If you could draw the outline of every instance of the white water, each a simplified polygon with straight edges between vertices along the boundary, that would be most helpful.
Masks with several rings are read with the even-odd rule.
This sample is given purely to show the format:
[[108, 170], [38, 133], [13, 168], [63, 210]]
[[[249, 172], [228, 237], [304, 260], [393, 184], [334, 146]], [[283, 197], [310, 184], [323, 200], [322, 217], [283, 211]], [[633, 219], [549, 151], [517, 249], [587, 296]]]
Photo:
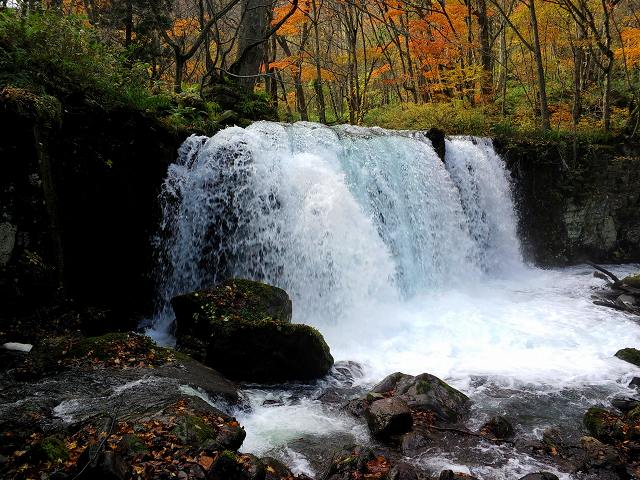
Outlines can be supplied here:
[[[531, 404], [517, 407], [534, 420], [521, 426], [531, 435], [552, 424], [577, 418], [586, 407], [617, 393], [629, 393], [625, 386], [637, 369], [612, 357], [617, 349], [640, 343], [640, 331], [626, 315], [592, 305], [589, 299], [590, 289], [599, 284], [586, 269], [543, 271], [526, 266], [521, 258], [509, 179], [503, 163], [487, 140], [464, 138], [447, 139], [446, 164], [437, 157], [428, 139], [419, 134], [350, 127], [329, 128], [307, 122], [290, 125], [259, 122], [246, 129], [229, 128], [210, 138], [190, 137], [182, 147], [179, 161], [170, 167], [163, 196], [164, 222], [157, 249], [162, 253], [160, 295], [164, 306], [151, 333], [161, 339], [166, 337], [172, 316], [167, 302], [173, 295], [213, 284], [229, 275], [266, 281], [286, 289], [293, 298], [294, 321], [316, 325], [324, 335], [336, 360], [358, 360], [365, 369], [355, 382], [365, 386], [396, 370], [414, 374], [427, 371], [445, 379], [476, 399], [479, 417], [504, 408], [518, 398]], [[243, 449], [261, 454], [274, 451], [308, 471], [305, 457], [289, 444], [301, 436], [346, 434], [361, 440], [367, 436], [355, 422], [317, 399], [322, 386], [298, 396], [285, 392], [248, 391], [249, 410], [237, 413], [248, 434]], [[472, 472], [484, 479], [536, 467], [519, 458], [516, 465], [488, 472], [477, 466]], [[280, 403], [262, 403], [272, 395]]]

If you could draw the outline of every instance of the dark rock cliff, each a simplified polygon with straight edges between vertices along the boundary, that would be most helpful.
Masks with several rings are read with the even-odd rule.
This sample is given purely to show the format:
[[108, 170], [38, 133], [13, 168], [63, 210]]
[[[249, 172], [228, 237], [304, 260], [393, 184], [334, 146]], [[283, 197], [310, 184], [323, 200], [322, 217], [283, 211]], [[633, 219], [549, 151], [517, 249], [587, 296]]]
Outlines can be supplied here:
[[577, 263], [587, 260], [606, 263], [640, 262], [640, 146], [619, 141], [604, 145], [581, 143], [576, 145], [555, 141], [508, 141], [497, 139], [495, 143], [497, 149], [504, 157], [515, 181], [520, 233], [526, 257], [538, 264], [547, 266]]
[[168, 165], [177, 157], [177, 148], [188, 133], [176, 131], [138, 111], [127, 109], [104, 110], [99, 106], [80, 101], [45, 109], [38, 107], [39, 98], [25, 91], [5, 89], [0, 97], [0, 116], [3, 127], [0, 132], [0, 295], [3, 299], [0, 318], [19, 315], [63, 295], [83, 303], [139, 311], [149, 308], [153, 289], [149, 274], [153, 261], [150, 237], [156, 228], [158, 217], [157, 196]]

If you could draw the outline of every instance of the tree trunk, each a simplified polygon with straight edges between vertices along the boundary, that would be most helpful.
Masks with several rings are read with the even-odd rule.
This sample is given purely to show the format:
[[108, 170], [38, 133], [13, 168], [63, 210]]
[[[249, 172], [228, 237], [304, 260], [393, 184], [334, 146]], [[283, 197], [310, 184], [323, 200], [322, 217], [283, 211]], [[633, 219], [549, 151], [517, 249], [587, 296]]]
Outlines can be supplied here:
[[185, 61], [182, 55], [179, 50], [174, 50], [175, 56], [175, 66], [174, 89], [174, 93], [181, 93], [182, 89], [182, 83], [183, 75], [184, 71]]
[[312, 5], [314, 21], [313, 19], [315, 42], [315, 57], [316, 79], [315, 86], [317, 98], [319, 119], [322, 124], [326, 123], [326, 112], [322, 78], [321, 73], [320, 54], [319, 21], [319, 12], [317, 7], [316, 0], [312, 0]]
[[237, 82], [245, 91], [252, 91], [256, 83], [264, 57], [265, 50], [264, 42], [259, 42], [264, 39], [266, 35], [270, 7], [272, 3], [261, 0], [242, 0], [242, 18], [238, 32], [238, 55], [234, 64], [233, 73], [237, 75]]
[[478, 21], [480, 33], [481, 58], [483, 70], [483, 73], [481, 81], [481, 87], [483, 100], [488, 100], [491, 94], [493, 82], [492, 73], [492, 61], [490, 41], [490, 37], [489, 24], [487, 12], [486, 0], [478, 0]]
[[125, 48], [127, 48], [131, 45], [132, 41], [133, 19], [133, 15], [132, 0], [126, 0], [126, 7], [125, 30]]
[[542, 129], [545, 131], [550, 129], [550, 120], [546, 90], [546, 83], [543, 60], [541, 50], [535, 5], [535, 0], [529, 0], [529, 7], [530, 17], [533, 39], [533, 51], [536, 65], [538, 86], [540, 101], [540, 109], [542, 124]]
[[610, 131], [611, 127], [611, 81], [614, 59], [614, 54], [611, 48], [612, 39], [610, 31], [610, 12], [608, 3], [606, 0], [602, 0], [603, 16], [603, 23], [605, 46], [604, 44], [606, 60], [604, 72], [603, 93], [603, 124], [605, 131]]

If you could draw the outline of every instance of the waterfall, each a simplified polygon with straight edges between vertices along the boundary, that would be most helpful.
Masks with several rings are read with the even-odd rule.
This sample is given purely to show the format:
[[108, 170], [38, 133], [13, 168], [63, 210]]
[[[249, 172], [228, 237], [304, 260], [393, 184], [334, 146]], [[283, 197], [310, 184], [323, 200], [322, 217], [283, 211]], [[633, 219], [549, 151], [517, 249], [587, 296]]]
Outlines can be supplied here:
[[483, 277], [500, 275], [504, 268], [522, 263], [508, 175], [503, 162], [486, 139], [454, 137], [446, 141], [446, 162], [439, 159], [427, 137], [418, 132], [398, 132], [349, 126], [331, 127], [305, 122], [289, 125], [260, 121], [247, 128], [230, 127], [210, 138], [193, 135], [182, 144], [177, 162], [169, 167], [161, 198], [163, 218], [156, 244], [159, 255], [159, 294], [162, 310], [156, 320], [156, 331], [166, 331], [172, 318], [168, 301], [175, 295], [214, 284], [230, 276], [251, 278], [283, 287], [293, 298], [294, 320], [308, 322], [336, 321], [350, 308], [369, 299], [403, 299], [432, 288], [477, 281]]

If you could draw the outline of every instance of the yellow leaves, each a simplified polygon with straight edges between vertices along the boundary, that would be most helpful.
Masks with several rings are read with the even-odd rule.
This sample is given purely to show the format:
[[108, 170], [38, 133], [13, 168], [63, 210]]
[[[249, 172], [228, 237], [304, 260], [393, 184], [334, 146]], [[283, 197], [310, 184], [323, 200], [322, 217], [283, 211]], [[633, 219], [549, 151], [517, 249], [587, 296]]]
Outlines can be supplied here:
[[190, 18], [180, 18], [175, 20], [171, 28], [172, 29], [167, 30], [167, 34], [174, 39], [187, 37], [199, 31], [199, 22], [197, 18], [192, 17]]

